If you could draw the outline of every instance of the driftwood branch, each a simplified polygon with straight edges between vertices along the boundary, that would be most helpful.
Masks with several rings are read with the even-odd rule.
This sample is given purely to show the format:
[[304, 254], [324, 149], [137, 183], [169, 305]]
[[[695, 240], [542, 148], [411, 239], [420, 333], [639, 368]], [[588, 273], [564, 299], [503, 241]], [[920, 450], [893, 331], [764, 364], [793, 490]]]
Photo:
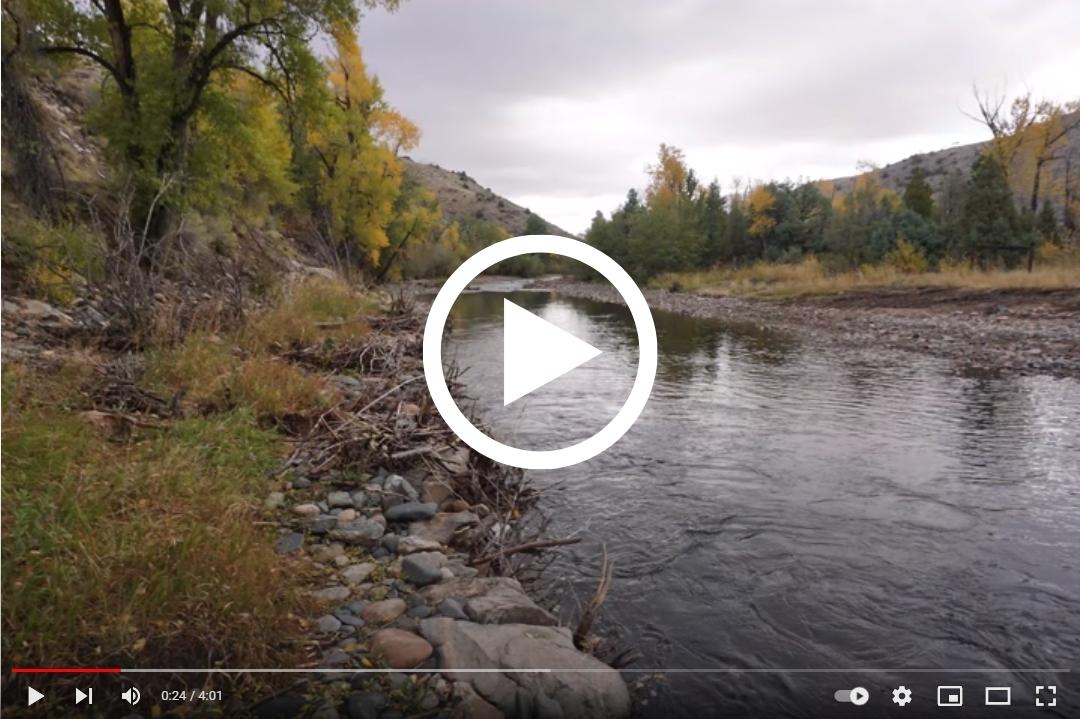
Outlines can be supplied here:
[[514, 554], [552, 547], [572, 545], [581, 542], [581, 537], [568, 538], [552, 540], [542, 540], [530, 542], [523, 544], [501, 549], [491, 554], [475, 559], [471, 563], [472, 566], [477, 566], [489, 563], [497, 559], [506, 557]]
[[581, 650], [585, 650], [589, 634], [610, 589], [613, 577], [614, 564], [609, 560], [605, 544], [604, 544], [600, 576], [596, 590], [588, 603], [585, 607], [577, 627], [573, 635], [574, 646]]

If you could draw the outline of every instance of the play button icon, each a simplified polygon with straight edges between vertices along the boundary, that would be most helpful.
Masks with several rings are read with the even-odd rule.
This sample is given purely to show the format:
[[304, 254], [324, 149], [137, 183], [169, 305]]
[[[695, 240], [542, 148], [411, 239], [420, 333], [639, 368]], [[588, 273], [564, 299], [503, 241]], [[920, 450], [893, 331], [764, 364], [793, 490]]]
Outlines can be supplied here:
[[[644, 408], [652, 388], [657, 366], [657, 341], [654, 323], [646, 300], [632, 278], [610, 257], [581, 241], [549, 235], [530, 235], [502, 241], [481, 250], [463, 263], [442, 286], [432, 304], [425, 326], [423, 345], [424, 373], [433, 403], [448, 426], [469, 446], [496, 462], [527, 469], [556, 469], [586, 461], [611, 446], [631, 427]], [[480, 431], [458, 407], [447, 384], [442, 359], [443, 331], [456, 299], [478, 275], [500, 261], [525, 254], [555, 254], [582, 262], [603, 276], [623, 296], [637, 330], [637, 368], [632, 387], [621, 409], [595, 434], [569, 446], [547, 450], [532, 450], [509, 446]], [[599, 356], [601, 350], [560, 327], [504, 298], [504, 360], [503, 405], [507, 406]]]
[[599, 355], [601, 351], [562, 329], [504, 298], [504, 382], [503, 405], [508, 405]]
[[27, 686], [27, 706], [31, 706], [45, 697], [45, 695], [31, 686]]

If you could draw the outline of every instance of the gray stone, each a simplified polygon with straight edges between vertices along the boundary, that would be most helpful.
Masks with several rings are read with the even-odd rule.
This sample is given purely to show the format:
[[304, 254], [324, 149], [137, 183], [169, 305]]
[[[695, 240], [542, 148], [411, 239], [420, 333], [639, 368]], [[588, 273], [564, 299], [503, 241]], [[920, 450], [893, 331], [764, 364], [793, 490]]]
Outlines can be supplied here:
[[343, 601], [351, 595], [349, 588], [341, 586], [334, 586], [310, 592], [310, 596], [317, 601], [334, 601], [338, 602]]
[[516, 580], [505, 578], [497, 578], [505, 580], [491, 585], [487, 592], [468, 598], [465, 603], [465, 612], [472, 621], [482, 624], [525, 624], [547, 626], [558, 626], [558, 620], [548, 612], [536, 604], [524, 592]]
[[310, 487], [312, 483], [311, 480], [305, 477], [299, 477], [295, 479], [291, 482], [293, 489], [305, 489]]
[[313, 503], [305, 503], [294, 506], [292, 511], [296, 514], [303, 517], [310, 517], [317, 516], [321, 511], [318, 505]]
[[[618, 672], [574, 647], [570, 630], [562, 627], [545, 627], [520, 624], [484, 625], [444, 618], [433, 618], [420, 621], [420, 632], [438, 651], [444, 676], [451, 681], [468, 682], [483, 697], [509, 716], [519, 716], [519, 688], [533, 699], [532, 706], [537, 707], [537, 697], [546, 696], [558, 704], [564, 717], [588, 717], [618, 719], [630, 716], [631, 704], [628, 689]], [[454, 671], [476, 667], [514, 669], [557, 667], [565, 671], [532, 674], [468, 673]]]
[[345, 555], [345, 550], [342, 544], [336, 543], [325, 544], [319, 545], [309, 550], [316, 561], [325, 562], [331, 562], [340, 557]]
[[408, 610], [407, 615], [408, 617], [418, 619], [424, 619], [429, 617], [434, 613], [430, 606], [423, 604], [412, 607]]
[[343, 624], [351, 627], [360, 628], [366, 625], [363, 619], [351, 613], [339, 610], [335, 610], [334, 615]]
[[361, 613], [366, 607], [369, 603], [369, 602], [362, 600], [354, 600], [347, 605], [348, 610], [356, 614]]
[[370, 500], [366, 492], [361, 490], [352, 492], [351, 497], [353, 502], [353, 506], [359, 508], [367, 506]]
[[274, 510], [279, 508], [284, 505], [285, 499], [285, 493], [278, 491], [276, 491], [269, 494], [264, 503], [265, 507], [270, 510]]
[[385, 696], [379, 693], [354, 692], [345, 700], [346, 712], [348, 719], [379, 719], [380, 714], [387, 705], [387, 700]]
[[419, 499], [419, 494], [409, 481], [403, 477], [395, 474], [387, 477], [382, 484], [382, 507], [386, 509], [405, 502], [413, 502]]
[[382, 546], [390, 552], [395, 554], [398, 550], [398, 546], [402, 537], [394, 533], [389, 533], [384, 535], [381, 541]]
[[372, 557], [376, 559], [385, 559], [393, 555], [392, 553], [383, 546], [380, 546], [372, 552]]
[[433, 503], [406, 502], [391, 507], [385, 510], [384, 515], [388, 522], [409, 522], [428, 519], [434, 516], [436, 512], [437, 505]]
[[274, 545], [274, 551], [280, 554], [288, 554], [299, 550], [303, 547], [304, 541], [304, 537], [303, 533], [293, 532], [279, 538]]
[[423, 551], [439, 551], [443, 549], [443, 545], [436, 541], [422, 538], [423, 537], [409, 535], [400, 538], [397, 543], [396, 551], [398, 554], [405, 555]]
[[327, 496], [326, 501], [330, 507], [340, 507], [344, 508], [353, 506], [353, 501], [349, 492], [341, 491], [334, 491]]
[[351, 659], [350, 655], [342, 649], [338, 647], [334, 647], [323, 653], [319, 666], [324, 667], [341, 667], [350, 663]]
[[332, 529], [329, 533], [330, 538], [354, 545], [375, 546], [384, 533], [384, 526], [378, 522], [365, 518], [361, 518], [349, 523]]
[[455, 534], [458, 530], [478, 523], [479, 519], [474, 513], [465, 511], [454, 513], [438, 513], [428, 520], [412, 522], [409, 527], [409, 535], [446, 545], [450, 545]]
[[320, 536], [325, 535], [336, 526], [337, 522], [335, 517], [326, 515], [322, 515], [314, 518], [307, 523], [307, 530], [312, 534]]
[[345, 568], [341, 573], [342, 579], [348, 584], [353, 585], [360, 584], [366, 581], [367, 579], [376, 568], [375, 563], [366, 563], [354, 564]]
[[460, 602], [453, 598], [448, 598], [439, 603], [438, 608], [438, 612], [443, 616], [457, 620], [467, 620], [468, 618]]
[[316, 625], [316, 629], [322, 633], [333, 633], [338, 631], [342, 627], [342, 622], [336, 617], [332, 615], [324, 615], [317, 620]]
[[395, 598], [374, 602], [363, 609], [361, 616], [364, 621], [376, 624], [386, 624], [392, 622], [406, 612], [406, 605], [403, 600]]
[[440, 570], [446, 561], [446, 556], [439, 552], [422, 552], [409, 555], [402, 559], [402, 573], [408, 581], [418, 587], [422, 587], [439, 582], [442, 578]]

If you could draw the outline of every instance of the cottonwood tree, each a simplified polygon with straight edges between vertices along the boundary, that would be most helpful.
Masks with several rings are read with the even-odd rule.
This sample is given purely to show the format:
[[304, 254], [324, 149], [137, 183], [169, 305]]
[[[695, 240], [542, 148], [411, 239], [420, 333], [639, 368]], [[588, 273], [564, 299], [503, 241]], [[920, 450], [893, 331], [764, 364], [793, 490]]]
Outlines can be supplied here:
[[[311, 57], [309, 43], [314, 35], [337, 24], [356, 22], [358, 12], [353, 0], [35, 0], [27, 4], [9, 0], [12, 16], [18, 17], [23, 41], [32, 53], [53, 56], [80, 56], [104, 69], [107, 114], [104, 121], [111, 148], [118, 151], [134, 174], [139, 191], [138, 210], [150, 213], [150, 200], [165, 177], [179, 176], [182, 189], [191, 133], [197, 117], [204, 110], [210, 89], [233, 73], [249, 75], [288, 101], [295, 93], [291, 82]], [[160, 236], [166, 230], [170, 200], [157, 204], [147, 224], [152, 234]], [[397, 0], [383, 0], [380, 4], [396, 7]]]

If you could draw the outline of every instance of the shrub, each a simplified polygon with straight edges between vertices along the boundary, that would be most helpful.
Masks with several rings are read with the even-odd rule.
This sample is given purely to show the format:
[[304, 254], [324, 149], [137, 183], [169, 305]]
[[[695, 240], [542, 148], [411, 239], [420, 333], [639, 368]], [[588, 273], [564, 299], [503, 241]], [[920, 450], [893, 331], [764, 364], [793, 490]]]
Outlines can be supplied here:
[[921, 248], [917, 247], [902, 237], [897, 241], [895, 248], [886, 255], [886, 265], [902, 273], [909, 274], [915, 274], [927, 271], [928, 267], [928, 262]]

